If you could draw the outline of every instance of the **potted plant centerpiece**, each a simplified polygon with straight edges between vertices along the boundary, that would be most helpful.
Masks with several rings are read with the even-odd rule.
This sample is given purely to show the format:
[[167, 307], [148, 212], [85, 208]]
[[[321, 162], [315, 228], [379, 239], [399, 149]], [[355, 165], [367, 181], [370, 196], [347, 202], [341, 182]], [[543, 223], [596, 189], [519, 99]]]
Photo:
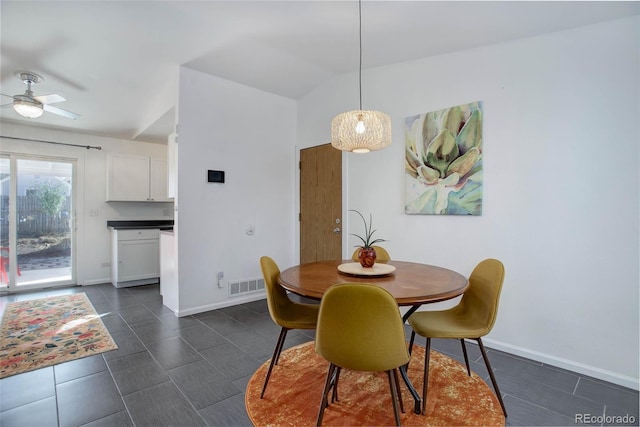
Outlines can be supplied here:
[[364, 216], [358, 210], [349, 210], [357, 213], [362, 218], [364, 225], [364, 235], [351, 234], [362, 241], [362, 245], [355, 245], [360, 248], [360, 250], [357, 256], [362, 267], [367, 268], [371, 268], [374, 266], [376, 258], [376, 253], [373, 245], [376, 243], [386, 241], [380, 238], [373, 240], [373, 235], [376, 230], [372, 230], [372, 217], [370, 213], [370, 219], [368, 225]]

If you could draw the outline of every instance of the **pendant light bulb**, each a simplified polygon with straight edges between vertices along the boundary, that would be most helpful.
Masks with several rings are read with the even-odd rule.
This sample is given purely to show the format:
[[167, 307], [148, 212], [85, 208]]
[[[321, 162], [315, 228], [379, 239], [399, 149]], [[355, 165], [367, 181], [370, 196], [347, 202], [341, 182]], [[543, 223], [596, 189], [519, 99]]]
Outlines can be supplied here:
[[363, 134], [366, 130], [362, 115], [361, 115], [357, 118], [359, 119], [357, 124], [355, 130], [358, 134]]

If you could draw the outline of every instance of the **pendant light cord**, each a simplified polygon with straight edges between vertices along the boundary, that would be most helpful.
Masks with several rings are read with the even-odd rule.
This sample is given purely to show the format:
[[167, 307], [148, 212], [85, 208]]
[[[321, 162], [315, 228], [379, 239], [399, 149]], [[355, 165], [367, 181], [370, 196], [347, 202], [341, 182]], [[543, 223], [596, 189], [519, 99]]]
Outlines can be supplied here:
[[359, 109], [362, 110], [362, 23], [361, 4], [361, 0], [359, 0]]

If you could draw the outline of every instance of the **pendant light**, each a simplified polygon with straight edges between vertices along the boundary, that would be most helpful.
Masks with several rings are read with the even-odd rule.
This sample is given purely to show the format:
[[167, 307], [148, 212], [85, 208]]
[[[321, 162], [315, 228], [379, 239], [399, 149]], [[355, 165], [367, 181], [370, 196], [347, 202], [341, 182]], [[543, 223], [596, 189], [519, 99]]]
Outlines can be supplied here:
[[359, 11], [359, 105], [359, 110], [348, 111], [340, 114], [334, 117], [331, 124], [331, 143], [333, 147], [340, 150], [358, 153], [365, 153], [385, 148], [391, 144], [391, 123], [390, 116], [382, 112], [369, 110], [362, 110], [362, 23], [361, 0], [358, 1]]

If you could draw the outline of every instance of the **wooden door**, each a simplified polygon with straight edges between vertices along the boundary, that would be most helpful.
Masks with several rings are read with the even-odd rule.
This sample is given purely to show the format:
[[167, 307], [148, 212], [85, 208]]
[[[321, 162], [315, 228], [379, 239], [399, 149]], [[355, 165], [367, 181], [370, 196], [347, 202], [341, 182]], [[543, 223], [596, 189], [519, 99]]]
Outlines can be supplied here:
[[300, 150], [300, 262], [303, 263], [342, 258], [342, 220], [341, 216], [342, 208], [341, 204], [342, 194], [342, 152], [334, 148], [329, 144]]

